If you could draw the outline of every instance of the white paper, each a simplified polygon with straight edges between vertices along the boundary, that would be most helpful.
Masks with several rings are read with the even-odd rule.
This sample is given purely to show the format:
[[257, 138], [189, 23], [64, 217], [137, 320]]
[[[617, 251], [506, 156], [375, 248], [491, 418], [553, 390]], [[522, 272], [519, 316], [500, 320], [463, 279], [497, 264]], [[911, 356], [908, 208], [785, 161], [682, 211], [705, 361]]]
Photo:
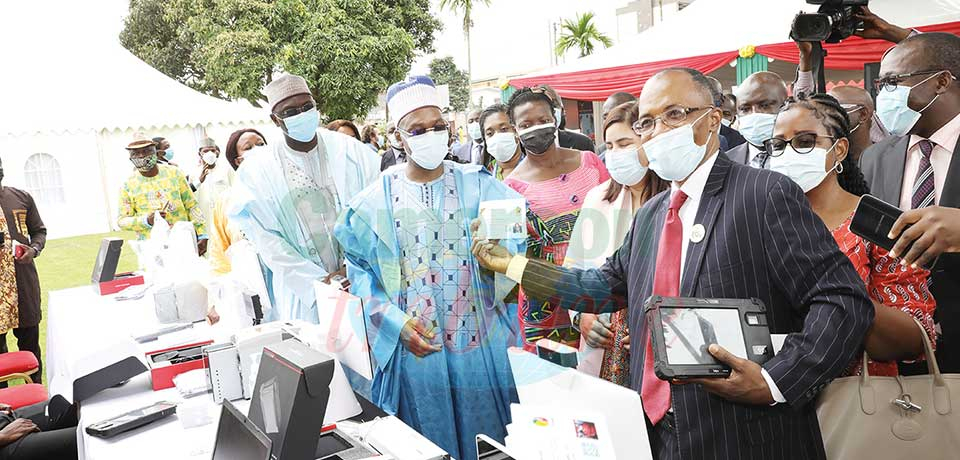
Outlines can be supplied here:
[[[596, 414], [603, 417], [606, 428], [609, 432], [612, 447], [617, 459], [645, 460], [653, 459], [646, 430], [635, 428], [645, 426], [644, 414], [639, 394], [629, 389], [582, 373], [578, 371], [553, 364], [519, 348], [509, 348], [508, 353], [521, 405], [552, 407], [573, 414]], [[512, 439], [521, 440], [525, 437], [513, 429], [507, 428]], [[513, 450], [514, 445], [507, 444]]]
[[373, 380], [372, 364], [363, 310], [362, 299], [321, 281], [315, 281], [314, 286], [317, 303], [318, 321], [317, 326], [318, 342], [311, 345], [318, 350], [334, 357], [341, 363], [368, 380]]
[[481, 222], [478, 237], [488, 239], [503, 239], [526, 238], [527, 234], [526, 225], [526, 203], [524, 199], [509, 199], [505, 200], [492, 200], [480, 202], [479, 211]]
[[323, 426], [325, 426], [342, 421], [360, 414], [362, 409], [349, 382], [346, 377], [340, 363], [336, 362], [334, 375], [329, 387], [329, 398], [324, 416]]

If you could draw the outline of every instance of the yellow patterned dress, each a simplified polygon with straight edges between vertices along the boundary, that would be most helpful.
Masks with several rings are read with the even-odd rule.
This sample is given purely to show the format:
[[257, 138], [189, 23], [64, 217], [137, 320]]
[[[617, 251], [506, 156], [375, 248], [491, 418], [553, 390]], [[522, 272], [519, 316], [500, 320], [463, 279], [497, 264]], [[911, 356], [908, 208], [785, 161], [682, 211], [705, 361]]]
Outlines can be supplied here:
[[0, 333], [4, 333], [18, 326], [19, 317], [18, 310], [18, 299], [16, 277], [12, 247], [12, 241], [6, 234], [7, 225], [4, 213], [0, 210], [0, 230], [4, 233], [2, 245], [0, 245]]

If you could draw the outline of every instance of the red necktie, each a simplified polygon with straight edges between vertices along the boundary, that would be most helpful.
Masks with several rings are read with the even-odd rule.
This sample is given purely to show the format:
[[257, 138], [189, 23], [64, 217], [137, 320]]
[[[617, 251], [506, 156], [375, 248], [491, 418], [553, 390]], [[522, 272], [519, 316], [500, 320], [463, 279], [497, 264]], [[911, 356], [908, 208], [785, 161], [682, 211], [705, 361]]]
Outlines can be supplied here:
[[[671, 198], [662, 233], [659, 241], [652, 295], [675, 297], [679, 295], [683, 226], [678, 214], [679, 209], [688, 197], [683, 191], [678, 190]], [[658, 423], [666, 413], [670, 405], [670, 383], [659, 379], [654, 373], [653, 354], [649, 330], [648, 332], [644, 362], [641, 396], [644, 409], [652, 424]]]

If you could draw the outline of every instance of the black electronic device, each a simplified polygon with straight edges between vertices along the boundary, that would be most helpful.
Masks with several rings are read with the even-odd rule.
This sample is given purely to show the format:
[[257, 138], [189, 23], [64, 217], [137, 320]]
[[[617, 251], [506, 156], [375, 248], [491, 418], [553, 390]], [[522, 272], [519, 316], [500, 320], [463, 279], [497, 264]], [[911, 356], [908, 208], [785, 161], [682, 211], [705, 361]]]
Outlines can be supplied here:
[[86, 427], [86, 432], [91, 435], [103, 438], [110, 438], [122, 433], [135, 429], [154, 422], [176, 413], [176, 404], [168, 401], [162, 401], [149, 406], [134, 410], [113, 418], [92, 424]]
[[95, 284], [114, 280], [118, 263], [122, 248], [123, 240], [119, 238], [104, 238], [101, 242], [101, 244], [92, 274], [91, 281]]
[[256, 326], [262, 323], [263, 315], [262, 303], [259, 295], [249, 291], [243, 291], [243, 298], [246, 311], [252, 318], [252, 325]]
[[478, 434], [476, 438], [477, 456], [477, 460], [515, 460], [515, 458], [505, 451], [505, 447], [499, 443], [482, 434]]
[[335, 361], [328, 356], [307, 346], [296, 340], [287, 340], [280, 343], [266, 346], [263, 350], [249, 411], [249, 419], [271, 439], [273, 447], [273, 459], [278, 460], [296, 460], [313, 458], [316, 452], [330, 393], [329, 386], [335, 373]]
[[654, 296], [647, 299], [644, 307], [648, 329], [652, 334], [652, 347], [654, 355], [654, 369], [657, 376], [664, 380], [679, 378], [710, 377], [727, 377], [730, 373], [730, 368], [713, 357], [706, 348], [715, 342], [734, 355], [762, 364], [774, 355], [764, 303], [756, 299], [723, 299], [670, 297]]
[[806, 3], [820, 6], [817, 13], [800, 13], [794, 19], [791, 29], [791, 38], [797, 41], [808, 42], [816, 42], [837, 43], [853, 35], [856, 30], [864, 28], [863, 22], [854, 16], [860, 13], [862, 8], [868, 5], [869, 0], [807, 0]]
[[244, 415], [230, 401], [224, 401], [222, 407], [217, 433], [212, 460], [270, 460], [272, 441], [253, 423]]
[[892, 249], [896, 241], [887, 237], [893, 225], [902, 213], [900, 209], [868, 194], [862, 196], [851, 221], [850, 228], [851, 232], [887, 250]]

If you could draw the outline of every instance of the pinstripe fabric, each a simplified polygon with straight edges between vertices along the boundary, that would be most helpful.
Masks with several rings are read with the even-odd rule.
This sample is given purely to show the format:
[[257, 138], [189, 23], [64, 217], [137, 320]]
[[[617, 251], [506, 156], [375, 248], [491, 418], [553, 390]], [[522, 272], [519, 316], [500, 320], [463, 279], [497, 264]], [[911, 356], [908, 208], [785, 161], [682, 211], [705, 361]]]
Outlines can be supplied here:
[[[758, 298], [766, 304], [772, 333], [790, 333], [781, 352], [764, 366], [789, 403], [770, 407], [735, 404], [709, 394], [696, 385], [672, 386], [671, 396], [676, 417], [677, 451], [657, 457], [664, 459], [821, 459], [824, 454], [813, 404], [815, 395], [845, 368], [846, 364], [861, 351], [863, 338], [873, 319], [873, 309], [859, 276], [819, 218], [812, 211], [800, 188], [780, 174], [736, 164], [721, 154], [706, 184], [696, 220], [707, 229], [707, 237], [699, 243], [690, 243], [681, 281], [681, 296], [732, 298]], [[531, 260], [523, 275], [523, 286], [528, 295], [554, 300], [571, 309], [590, 312], [610, 311], [623, 304], [613, 300], [627, 298], [630, 330], [644, 342], [647, 333], [642, 314], [643, 301], [651, 294], [658, 240], [670, 195], [663, 193], [640, 209], [623, 247], [598, 270], [563, 269]], [[631, 355], [631, 388], [640, 391], [644, 354], [638, 346]]]

